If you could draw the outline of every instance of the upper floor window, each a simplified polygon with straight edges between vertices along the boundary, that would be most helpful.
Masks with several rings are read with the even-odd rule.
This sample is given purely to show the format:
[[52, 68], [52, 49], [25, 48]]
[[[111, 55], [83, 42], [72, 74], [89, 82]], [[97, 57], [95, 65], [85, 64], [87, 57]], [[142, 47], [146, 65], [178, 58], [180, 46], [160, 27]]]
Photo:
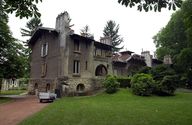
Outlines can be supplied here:
[[48, 43], [46, 42], [47, 43], [43, 43], [41, 47], [41, 57], [43, 57], [47, 55], [48, 53]]
[[46, 76], [47, 68], [47, 64], [46, 63], [42, 63], [41, 68], [41, 77], [45, 77]]
[[78, 60], [74, 60], [73, 65], [73, 73], [75, 74], [79, 74], [80, 72], [80, 61]]
[[74, 40], [74, 51], [80, 51], [80, 45], [79, 40]]

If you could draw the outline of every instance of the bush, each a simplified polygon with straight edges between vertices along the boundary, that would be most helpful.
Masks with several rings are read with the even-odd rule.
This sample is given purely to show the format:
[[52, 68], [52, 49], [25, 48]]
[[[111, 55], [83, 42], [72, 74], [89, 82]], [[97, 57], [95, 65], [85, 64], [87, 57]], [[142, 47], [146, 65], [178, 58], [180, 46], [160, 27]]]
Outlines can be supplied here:
[[130, 83], [131, 79], [132, 78], [126, 77], [118, 77], [116, 78], [119, 83], [120, 83], [120, 87], [122, 88], [126, 88], [129, 87], [130, 89], [131, 85]]
[[115, 93], [117, 90], [120, 84], [119, 84], [114, 76], [109, 76], [111, 75], [107, 76], [103, 83], [105, 88], [106, 88], [106, 92], [110, 94], [113, 93]]
[[159, 81], [163, 81], [161, 80], [165, 77], [163, 76], [171, 75], [175, 75], [176, 74], [173, 68], [171, 68], [171, 66], [163, 64], [156, 66], [153, 68], [152, 67], [151, 73], [153, 77], [154, 80]]
[[178, 85], [178, 79], [176, 78], [179, 78], [175, 75], [169, 76], [171, 75], [166, 75], [168, 76], [164, 76], [161, 82], [157, 82], [157, 85], [155, 90], [155, 94], [162, 95], [174, 95], [174, 93]]
[[142, 73], [141, 74], [137, 74], [132, 77], [131, 84], [132, 92], [137, 95], [143, 96], [147, 96], [151, 95], [154, 87], [154, 81], [151, 75]]

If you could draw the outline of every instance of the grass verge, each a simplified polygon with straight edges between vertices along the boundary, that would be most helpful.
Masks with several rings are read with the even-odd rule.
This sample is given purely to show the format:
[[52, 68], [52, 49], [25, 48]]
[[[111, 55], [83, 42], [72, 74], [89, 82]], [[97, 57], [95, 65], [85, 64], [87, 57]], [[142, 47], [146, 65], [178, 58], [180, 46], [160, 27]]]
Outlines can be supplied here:
[[150, 97], [141, 97], [133, 95], [129, 90], [123, 89], [114, 94], [110, 95], [104, 93], [100, 94], [96, 96], [90, 97], [65, 97], [61, 99], [56, 101], [45, 108], [40, 112], [39, 112], [20, 123], [20, 125], [192, 125], [192, 93], [177, 92], [175, 96], [165, 97], [152, 96]]

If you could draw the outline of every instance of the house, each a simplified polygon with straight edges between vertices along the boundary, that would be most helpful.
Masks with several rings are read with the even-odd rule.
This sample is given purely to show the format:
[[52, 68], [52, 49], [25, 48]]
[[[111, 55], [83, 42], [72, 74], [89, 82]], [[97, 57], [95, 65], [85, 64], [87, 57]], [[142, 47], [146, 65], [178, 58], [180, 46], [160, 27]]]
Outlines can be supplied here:
[[112, 49], [111, 42], [109, 38], [101, 38], [100, 41], [96, 41], [92, 38], [87, 37], [76, 34], [74, 32], [70, 27], [70, 18], [68, 13], [64, 12], [59, 15], [56, 19], [56, 25], [54, 29], [52, 28], [39, 27], [35, 32], [31, 38], [28, 43], [29, 47], [32, 49], [31, 58], [31, 66], [29, 86], [29, 93], [33, 94], [39, 91], [49, 91], [56, 92], [60, 95], [75, 95], [84, 93], [88, 93], [98, 89], [101, 87], [101, 80], [107, 75], [112, 73], [112, 58], [111, 60], [112, 53]]
[[112, 60], [113, 64], [113, 74], [117, 76], [126, 76], [131, 75], [135, 72], [139, 70], [141, 67], [146, 66], [145, 59], [144, 57], [137, 54], [133, 54], [133, 55], [131, 54], [135, 52], [128, 51], [124, 51], [122, 52], [113, 54]]

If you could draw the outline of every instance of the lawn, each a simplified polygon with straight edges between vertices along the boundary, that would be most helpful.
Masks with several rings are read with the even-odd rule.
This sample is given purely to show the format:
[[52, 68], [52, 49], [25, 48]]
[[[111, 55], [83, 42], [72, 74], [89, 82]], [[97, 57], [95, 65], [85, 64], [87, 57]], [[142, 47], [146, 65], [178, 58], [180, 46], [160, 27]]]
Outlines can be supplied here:
[[45, 108], [43, 110], [23, 121], [20, 125], [192, 125], [192, 93], [177, 92], [176, 96], [166, 97], [160, 97], [156, 96], [148, 97], [141, 97], [133, 95], [129, 90], [122, 89], [115, 94], [109, 95], [105, 93], [102, 93], [96, 96], [88, 97], [65, 97], [56, 101]]
[[1, 97], [0, 98], [0, 104], [8, 102], [12, 100], [11, 98]]
[[26, 90], [8, 90], [6, 91], [0, 91], [0, 95], [18, 95], [22, 93], [26, 92]]

